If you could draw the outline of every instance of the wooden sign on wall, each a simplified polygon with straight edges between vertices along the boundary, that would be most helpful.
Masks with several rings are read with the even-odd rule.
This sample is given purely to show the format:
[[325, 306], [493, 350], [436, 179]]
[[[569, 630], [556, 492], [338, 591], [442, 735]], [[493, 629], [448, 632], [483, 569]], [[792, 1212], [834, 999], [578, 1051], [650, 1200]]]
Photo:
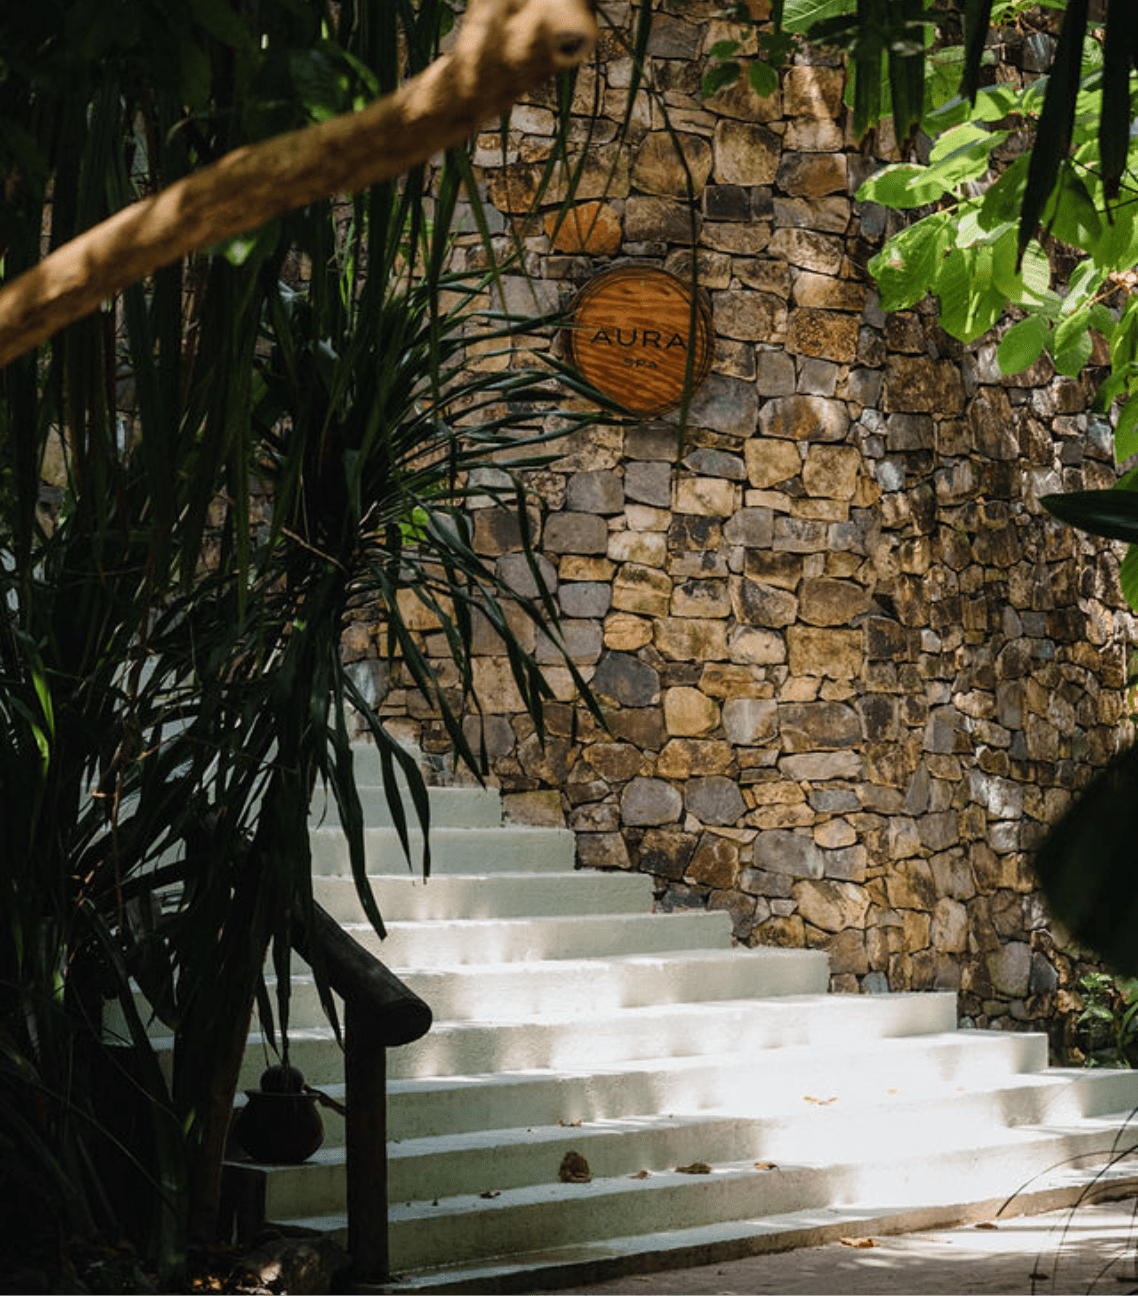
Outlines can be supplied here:
[[713, 339], [709, 312], [687, 284], [669, 273], [653, 267], [626, 266], [601, 273], [582, 288], [573, 305], [567, 334], [570, 363], [597, 388], [628, 412], [648, 418], [662, 414], [680, 405], [687, 380], [693, 391], [706, 376], [711, 362]]

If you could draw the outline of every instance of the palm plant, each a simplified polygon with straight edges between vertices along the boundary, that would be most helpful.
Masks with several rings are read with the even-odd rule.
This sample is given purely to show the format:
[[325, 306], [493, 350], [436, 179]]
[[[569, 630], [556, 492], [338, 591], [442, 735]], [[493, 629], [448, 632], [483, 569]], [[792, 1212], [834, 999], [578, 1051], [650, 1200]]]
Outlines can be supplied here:
[[[456, 156], [442, 170], [428, 224], [425, 175], [301, 213], [227, 248], [166, 270], [0, 373], [0, 716], [0, 867], [6, 934], [0, 955], [0, 1176], [66, 1236], [113, 1226], [143, 1241], [168, 1275], [179, 1269], [187, 1240], [212, 1235], [226, 1130], [254, 999], [273, 1022], [263, 971], [268, 950], [278, 975], [277, 1023], [285, 1030], [292, 929], [313, 914], [307, 807], [320, 782], [337, 801], [361, 898], [379, 929], [383, 926], [367, 885], [346, 707], [363, 717], [387, 776], [400, 765], [426, 827], [426, 795], [415, 763], [383, 727], [343, 664], [339, 640], [348, 608], [367, 599], [385, 630], [386, 663], [431, 699], [461, 757], [476, 764], [461, 719], [473, 705], [473, 619], [484, 616], [503, 641], [518, 689], [540, 730], [545, 681], [513, 631], [513, 611], [545, 625], [553, 604], [506, 589], [474, 548], [465, 505], [471, 468], [493, 461], [501, 501], [515, 509], [530, 553], [527, 502], [515, 465], [540, 450], [537, 414], [558, 404], [545, 375], [530, 369], [467, 370], [463, 354], [473, 330], [510, 350], [534, 322], [485, 317], [490, 284], [446, 273], [450, 234], [467, 166]], [[239, 142], [376, 93], [431, 57], [449, 14], [444, 4], [324, 7], [278, 0], [236, 9], [203, 2], [185, 18], [136, 0], [109, 13], [59, 1], [0, 44], [1, 158], [14, 198], [0, 236], [7, 276], [36, 260], [45, 222], [54, 245], [115, 207]], [[433, 667], [406, 623], [408, 598], [434, 615], [451, 653], [445, 673]], [[84, 42], [57, 41], [81, 8], [91, 28]], [[151, 1015], [175, 1041], [167, 1062], [150, 1041]], [[161, 36], [175, 63], [156, 69], [146, 58]], [[105, 1028], [107, 1000], [117, 1001], [117, 1034]], [[560, 420], [566, 430], [589, 418], [577, 406]], [[402, 803], [391, 810], [407, 845]]]

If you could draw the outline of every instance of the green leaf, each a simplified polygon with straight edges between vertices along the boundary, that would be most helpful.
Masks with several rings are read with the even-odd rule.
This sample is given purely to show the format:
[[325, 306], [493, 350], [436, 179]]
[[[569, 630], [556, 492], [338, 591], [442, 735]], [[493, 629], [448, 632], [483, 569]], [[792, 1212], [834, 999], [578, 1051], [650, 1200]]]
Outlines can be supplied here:
[[1119, 581], [1121, 591], [1131, 609], [1138, 610], [1138, 545], [1131, 544], [1128, 548], [1119, 569]]
[[1040, 316], [1030, 316], [1010, 327], [997, 348], [997, 360], [1002, 374], [1009, 376], [1026, 370], [1037, 360], [1047, 342], [1050, 330], [1046, 320]]
[[981, 202], [978, 220], [983, 227], [989, 229], [1018, 220], [1027, 178], [1028, 158], [1022, 155], [1012, 163], [998, 180], [987, 189]]
[[757, 95], [761, 97], [766, 97], [776, 92], [779, 88], [779, 79], [777, 71], [770, 63], [760, 60], [751, 61], [748, 71], [748, 82]]
[[938, 274], [943, 257], [951, 245], [951, 212], [932, 214], [891, 238], [882, 250], [869, 263], [868, 268], [876, 280], [881, 307], [887, 310], [907, 309], [925, 297]]
[[934, 179], [943, 185], [946, 190], [955, 190], [967, 181], [982, 177], [988, 170], [990, 152], [1011, 133], [1006, 131], [992, 131], [977, 123], [967, 122], [945, 133], [937, 142], [930, 154], [930, 163], [927, 174], [930, 180]]
[[1084, 182], [1073, 168], [1064, 168], [1052, 202], [1044, 218], [1054, 236], [1066, 243], [1090, 251], [1102, 235], [1102, 222]]
[[1094, 344], [1089, 329], [1089, 312], [1077, 312], [1062, 321], [1055, 329], [1051, 350], [1056, 369], [1065, 376], [1076, 377], [1090, 360]]
[[905, 210], [927, 205], [940, 199], [948, 190], [945, 184], [930, 173], [930, 168], [914, 164], [890, 164], [871, 176], [859, 187], [856, 196], [859, 201], [873, 201], [889, 207]]
[[737, 53], [740, 47], [740, 41], [728, 39], [715, 42], [707, 52], [709, 57], [719, 60], [729, 59]]
[[1120, 412], [1114, 433], [1116, 461], [1121, 464], [1138, 451], [1138, 395], [1132, 395], [1127, 401]]
[[1054, 516], [1084, 531], [1111, 539], [1138, 542], [1138, 492], [1130, 490], [1106, 489], [1072, 492], [1042, 497], [1040, 503]]
[[1047, 835], [1033, 862], [1050, 911], [1079, 943], [1096, 952], [1115, 970], [1129, 975], [1138, 972], [1138, 873], [1134, 868], [1133, 810], [1138, 801], [1138, 749], [1132, 748], [1111, 760]]
[[1006, 296], [992, 283], [992, 248], [985, 246], [954, 249], [945, 260], [933, 287], [941, 302], [941, 325], [953, 336], [966, 343], [976, 340], [997, 322], [1006, 305]]
[[783, 26], [786, 31], [809, 35], [809, 29], [820, 22], [849, 13], [852, 5], [845, 0], [785, 0], [783, 12]]
[[701, 85], [701, 93], [706, 98], [710, 98], [723, 89], [736, 83], [739, 79], [741, 68], [739, 62], [729, 61], [708, 69], [703, 78]]
[[256, 44], [251, 31], [241, 17], [237, 7], [222, 0], [190, 0], [190, 10], [193, 20], [214, 38], [233, 49], [243, 51], [255, 51]]

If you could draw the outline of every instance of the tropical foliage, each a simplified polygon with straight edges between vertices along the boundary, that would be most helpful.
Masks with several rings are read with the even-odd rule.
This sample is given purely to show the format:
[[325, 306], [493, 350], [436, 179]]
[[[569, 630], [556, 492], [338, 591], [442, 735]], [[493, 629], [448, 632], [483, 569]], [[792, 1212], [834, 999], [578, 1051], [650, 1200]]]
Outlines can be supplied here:
[[[187, 1240], [213, 1234], [232, 1095], [255, 997], [269, 1029], [287, 1029], [290, 945], [312, 914], [308, 803], [321, 786], [337, 802], [362, 900], [382, 927], [364, 875], [362, 821], [353, 775], [348, 711], [369, 729], [385, 774], [402, 769], [424, 824], [428, 805], [416, 764], [378, 720], [364, 680], [340, 656], [344, 615], [363, 601], [384, 631], [374, 684], [399, 674], [436, 708], [460, 757], [478, 765], [460, 720], [476, 709], [472, 648], [476, 619], [500, 637], [519, 692], [539, 728], [547, 685], [515, 633], [516, 615], [548, 625], [551, 603], [506, 589], [474, 549], [468, 509], [471, 469], [493, 462], [497, 471], [476, 490], [514, 511], [528, 553], [530, 512], [516, 466], [542, 451], [535, 431], [559, 403], [543, 369], [521, 364], [519, 344], [538, 324], [491, 314], [495, 271], [466, 276], [447, 271], [453, 229], [478, 217], [464, 190], [470, 166], [455, 153], [434, 177], [418, 172], [338, 203], [319, 204], [161, 272], [0, 372], [0, 866], [5, 938], [0, 943], [0, 1169], [11, 1272], [36, 1238], [126, 1234], [170, 1275], [181, 1267]], [[0, 23], [0, 249], [5, 280], [117, 208], [246, 142], [354, 107], [431, 60], [450, 21], [450, 5], [263, 0], [261, 4], [49, 1], [7, 9]], [[451, 651], [445, 671], [433, 669], [408, 627], [430, 618]], [[491, 367], [465, 364], [473, 338], [504, 353]], [[269, 950], [277, 976], [275, 1006], [262, 973]], [[579, 404], [556, 421], [568, 431], [585, 419]], [[391, 807], [405, 840], [406, 812], [396, 796]]]

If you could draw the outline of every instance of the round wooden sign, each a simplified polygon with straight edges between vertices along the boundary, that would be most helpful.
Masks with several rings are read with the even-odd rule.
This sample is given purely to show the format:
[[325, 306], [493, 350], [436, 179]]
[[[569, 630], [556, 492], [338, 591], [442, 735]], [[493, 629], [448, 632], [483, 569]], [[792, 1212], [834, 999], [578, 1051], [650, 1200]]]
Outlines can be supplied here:
[[712, 358], [712, 330], [709, 312], [687, 284], [666, 271], [651, 267], [622, 267], [599, 274], [580, 291], [573, 305], [567, 334], [570, 359], [575, 368], [607, 396], [629, 412], [644, 417], [660, 415], [681, 404], [686, 379], [690, 377], [692, 391], [705, 379]]

